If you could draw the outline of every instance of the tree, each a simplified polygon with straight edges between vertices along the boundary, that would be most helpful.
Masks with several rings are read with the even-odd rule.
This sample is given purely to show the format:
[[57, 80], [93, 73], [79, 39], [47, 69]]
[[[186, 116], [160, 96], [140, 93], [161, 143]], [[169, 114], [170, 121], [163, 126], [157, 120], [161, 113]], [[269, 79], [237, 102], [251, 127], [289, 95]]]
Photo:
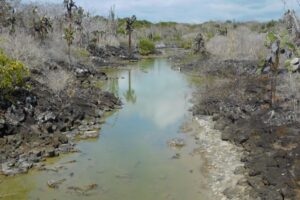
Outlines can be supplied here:
[[132, 55], [132, 33], [134, 29], [134, 24], [136, 20], [136, 16], [134, 15], [130, 18], [126, 18], [126, 29], [128, 36], [128, 49], [129, 57], [133, 56]]

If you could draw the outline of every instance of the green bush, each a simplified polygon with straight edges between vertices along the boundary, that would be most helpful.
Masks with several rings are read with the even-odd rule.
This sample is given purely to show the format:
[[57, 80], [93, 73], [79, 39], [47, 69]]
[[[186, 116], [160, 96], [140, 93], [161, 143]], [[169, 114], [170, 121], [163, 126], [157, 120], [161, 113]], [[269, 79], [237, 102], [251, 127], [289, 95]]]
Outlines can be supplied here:
[[142, 55], [148, 55], [152, 53], [154, 53], [155, 49], [155, 45], [154, 44], [151, 40], [147, 39], [141, 39], [139, 42], [139, 53]]
[[206, 35], [207, 41], [208, 41], [214, 37], [215, 37], [215, 33], [211, 32], [207, 32]]
[[160, 35], [158, 34], [156, 34], [154, 35], [152, 40], [156, 42], [159, 41], [163, 40], [162, 39]]
[[91, 55], [90, 54], [86, 49], [82, 48], [76, 48], [74, 53], [75, 53], [77, 57], [86, 58], [87, 58]]
[[184, 40], [186, 41], [182, 41], [180, 44], [180, 48], [189, 49], [193, 48], [192, 47], [192, 41], [190, 40]]
[[5, 93], [13, 90], [17, 86], [21, 87], [24, 86], [24, 78], [28, 76], [29, 76], [29, 69], [25, 67], [23, 63], [19, 61], [14, 60], [10, 58], [1, 51], [0, 52], [0, 86], [1, 92]]

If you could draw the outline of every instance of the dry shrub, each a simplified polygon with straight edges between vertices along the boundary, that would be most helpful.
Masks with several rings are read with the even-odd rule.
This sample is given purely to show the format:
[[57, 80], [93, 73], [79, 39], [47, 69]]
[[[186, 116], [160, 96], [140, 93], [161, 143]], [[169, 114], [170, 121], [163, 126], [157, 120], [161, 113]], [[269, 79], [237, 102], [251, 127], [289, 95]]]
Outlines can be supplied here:
[[100, 39], [100, 46], [113, 46], [117, 47], [120, 46], [120, 42], [119, 42], [118, 38], [113, 35], [110, 34], [108, 35], [104, 38]]
[[300, 121], [300, 89], [299, 91], [300, 85], [300, 75], [297, 73], [293, 73], [295, 74], [291, 74], [283, 76], [280, 80], [280, 85], [279, 83], [277, 89], [278, 91], [281, 99], [290, 99], [290, 101], [286, 102], [289, 104], [285, 106], [287, 106], [294, 111], [295, 116], [294, 117], [296, 121]]
[[72, 80], [73, 79], [73, 75], [70, 73], [64, 70], [60, 70], [58, 71], [51, 71], [47, 74], [47, 78], [46, 83], [49, 88], [55, 93], [58, 93], [64, 90], [67, 86]]
[[19, 32], [14, 36], [7, 34], [2, 34], [0, 37], [1, 37], [0, 44], [0, 48], [4, 50], [9, 56], [13, 58], [21, 61], [25, 63], [30, 69], [40, 66], [47, 58], [43, 49], [44, 48], [40, 48], [39, 44], [29, 35], [23, 32]]
[[265, 39], [265, 34], [261, 34], [256, 32], [252, 32], [249, 28], [245, 27], [241, 27], [234, 30], [229, 31], [227, 36], [216, 36], [210, 40], [207, 44], [207, 48], [209, 52], [223, 59], [230, 59], [251, 60], [257, 60], [265, 57], [266, 53], [266, 49], [264, 45]]
[[[63, 37], [62, 33], [58, 32], [54, 32], [49, 35], [49, 39], [46, 42], [45, 46], [43, 47], [42, 47], [44, 52], [48, 59], [50, 59], [60, 61], [69, 62], [67, 51], [67, 44]], [[76, 57], [73, 56], [75, 55], [71, 55], [71, 57], [72, 61], [76, 61]], [[73, 48], [74, 48], [74, 46], [70, 47]]]
[[66, 46], [65, 42], [61, 39], [61, 35], [58, 33], [50, 33], [49, 38], [45, 42], [45, 44], [41, 44], [40, 40], [37, 38], [33, 38], [31, 35], [24, 32], [18, 32], [14, 35], [6, 34], [1, 34], [0, 39], [0, 49], [2, 49], [9, 55], [13, 58], [19, 60], [23, 62], [31, 69], [38, 68], [42, 67], [45, 62], [49, 60], [53, 60], [62, 61], [68, 62], [68, 57], [66, 53]]

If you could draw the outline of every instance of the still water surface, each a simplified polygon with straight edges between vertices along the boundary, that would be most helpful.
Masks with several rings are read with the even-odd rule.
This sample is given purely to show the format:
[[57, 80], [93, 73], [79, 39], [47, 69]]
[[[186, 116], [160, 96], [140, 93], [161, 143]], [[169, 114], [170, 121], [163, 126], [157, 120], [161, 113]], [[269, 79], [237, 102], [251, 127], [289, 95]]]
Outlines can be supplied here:
[[[209, 200], [209, 190], [206, 186], [205, 179], [205, 174], [201, 157], [192, 157], [190, 153], [194, 146], [194, 141], [180, 131], [180, 127], [190, 116], [188, 110], [190, 106], [189, 99], [192, 92], [190, 85], [190, 79], [186, 76], [171, 69], [171, 65], [166, 59], [155, 59], [142, 61], [127, 69], [107, 72], [110, 78], [105, 88], [119, 96], [124, 104], [122, 108], [108, 117], [100, 132], [100, 139], [93, 141], [85, 141], [79, 142], [78, 147], [82, 152], [62, 157], [55, 161], [52, 167], [58, 166], [71, 160], [76, 160], [75, 163], [63, 164], [64, 168], [56, 172], [32, 172], [27, 175], [23, 175], [12, 178], [6, 178], [0, 185], [0, 194], [12, 194], [11, 199], [21, 199], [62, 200], [66, 199], [135, 200]], [[167, 145], [167, 141], [177, 136], [187, 140], [188, 146], [180, 150], [171, 148]], [[85, 193], [67, 189], [71, 187], [83, 187], [91, 184], [98, 184], [97, 188]], [[47, 188], [47, 181], [51, 179], [58, 180], [63, 178], [67, 179], [56, 189]], [[180, 153], [180, 159], [171, 159], [176, 153]]]

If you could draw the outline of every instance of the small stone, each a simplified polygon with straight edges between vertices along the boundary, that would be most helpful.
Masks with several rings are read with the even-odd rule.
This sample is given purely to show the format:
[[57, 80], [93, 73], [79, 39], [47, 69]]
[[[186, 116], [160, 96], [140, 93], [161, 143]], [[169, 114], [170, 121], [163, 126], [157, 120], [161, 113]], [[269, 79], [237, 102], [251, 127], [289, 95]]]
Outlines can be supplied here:
[[298, 65], [300, 60], [298, 59], [300, 58], [295, 58], [293, 59], [292, 59], [290, 63], [292, 64], [290, 65]]
[[242, 144], [249, 140], [249, 136], [248, 135], [240, 134], [236, 137], [236, 141], [240, 144]]
[[11, 125], [16, 126], [20, 124], [21, 121], [22, 123], [25, 119], [25, 115], [23, 109], [19, 108], [17, 110], [17, 108], [13, 106], [9, 108], [5, 114], [5, 118], [7, 123]]
[[216, 121], [220, 119], [220, 116], [218, 114], [214, 114], [212, 118], [213, 121]]
[[249, 171], [249, 176], [256, 176], [261, 174], [261, 172], [257, 170], [253, 169]]
[[219, 121], [216, 122], [214, 126], [214, 129], [219, 130], [224, 130], [226, 126], [226, 123], [219, 120]]
[[58, 141], [62, 144], [67, 144], [68, 143], [68, 139], [67, 136], [61, 134], [61, 135], [58, 136]]
[[49, 158], [54, 157], [56, 156], [55, 149], [53, 148], [49, 148], [51, 149], [46, 150], [46, 157], [51, 157]]
[[230, 139], [230, 133], [226, 132], [223, 132], [221, 136], [221, 139], [224, 141], [229, 141]]
[[237, 175], [239, 175], [244, 174], [245, 170], [244, 166], [240, 166], [238, 167], [234, 170], [234, 174]]
[[32, 150], [30, 153], [38, 157], [40, 157], [42, 154], [41, 150]]

